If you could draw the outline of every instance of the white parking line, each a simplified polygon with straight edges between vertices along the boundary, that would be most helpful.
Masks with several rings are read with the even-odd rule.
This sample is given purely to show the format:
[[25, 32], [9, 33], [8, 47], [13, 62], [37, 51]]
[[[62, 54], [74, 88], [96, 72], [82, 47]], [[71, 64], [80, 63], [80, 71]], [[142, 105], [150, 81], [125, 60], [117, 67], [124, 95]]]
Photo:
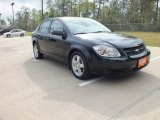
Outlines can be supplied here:
[[[101, 78], [103, 77], [99, 78], [87, 81], [79, 84], [80, 87], [82, 87], [93, 83], [101, 79], [103, 79]], [[160, 56], [152, 58], [151, 59], [150, 61], [154, 61], [155, 60], [160, 59]]]
[[34, 59], [33, 61], [35, 62], [39, 62], [39, 60]]
[[82, 87], [95, 82], [103, 78], [104, 77], [100, 77], [100, 78], [95, 79], [84, 82], [79, 84], [80, 87]]

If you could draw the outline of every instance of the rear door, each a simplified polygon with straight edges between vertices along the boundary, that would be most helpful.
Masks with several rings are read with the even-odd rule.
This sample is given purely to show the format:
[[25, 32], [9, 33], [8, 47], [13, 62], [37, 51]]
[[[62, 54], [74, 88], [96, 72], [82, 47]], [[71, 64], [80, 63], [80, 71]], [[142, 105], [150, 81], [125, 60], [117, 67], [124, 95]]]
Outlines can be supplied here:
[[22, 32], [22, 30], [18, 29], [17, 30], [16, 36], [20, 36], [20, 35]]
[[15, 29], [11, 31], [11, 36], [14, 36], [12, 37], [16, 36], [18, 31]]
[[35, 36], [38, 41], [39, 47], [40, 47], [40, 51], [43, 52], [47, 53], [46, 43], [48, 38], [50, 29], [51, 21], [52, 20], [47, 20], [43, 22], [40, 26], [38, 30], [39, 31], [37, 31]]

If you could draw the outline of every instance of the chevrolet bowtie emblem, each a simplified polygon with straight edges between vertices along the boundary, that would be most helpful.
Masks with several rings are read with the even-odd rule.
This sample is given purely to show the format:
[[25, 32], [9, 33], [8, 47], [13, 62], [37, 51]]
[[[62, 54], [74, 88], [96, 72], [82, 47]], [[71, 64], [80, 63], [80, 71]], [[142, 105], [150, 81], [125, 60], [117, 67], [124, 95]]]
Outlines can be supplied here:
[[139, 49], [136, 49], [135, 52], [139, 52]]

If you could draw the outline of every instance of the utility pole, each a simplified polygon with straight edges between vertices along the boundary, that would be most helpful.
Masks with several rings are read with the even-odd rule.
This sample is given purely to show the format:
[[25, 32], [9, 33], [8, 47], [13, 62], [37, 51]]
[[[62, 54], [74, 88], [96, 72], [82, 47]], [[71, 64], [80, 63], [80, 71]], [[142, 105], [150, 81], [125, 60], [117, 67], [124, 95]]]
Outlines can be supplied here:
[[14, 8], [12, 7], [16, 4], [13, 2], [11, 4], [12, 8], [13, 18], [13, 27], [14, 25]]
[[1, 27], [1, 16], [2, 14], [0, 12], [0, 29]]
[[42, 16], [42, 21], [44, 19], [43, 12], [43, 0], [41, 0], [41, 4], [42, 14], [41, 12]]

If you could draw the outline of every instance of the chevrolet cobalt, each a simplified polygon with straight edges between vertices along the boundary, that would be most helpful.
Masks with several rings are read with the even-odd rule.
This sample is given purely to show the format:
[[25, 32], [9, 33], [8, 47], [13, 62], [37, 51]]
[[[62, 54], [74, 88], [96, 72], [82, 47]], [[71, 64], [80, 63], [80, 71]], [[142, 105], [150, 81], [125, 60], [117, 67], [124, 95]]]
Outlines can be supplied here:
[[123, 70], [127, 70], [132, 71], [141, 69], [148, 65], [150, 60], [150, 51], [146, 47], [142, 40], [134, 37], [122, 34], [115, 33], [110, 30], [106, 27], [100, 23], [94, 20], [88, 18], [70, 17], [61, 17], [57, 18], [50, 18], [43, 21], [32, 34], [32, 39], [33, 49], [34, 55], [36, 59], [42, 59], [44, 55], [48, 56], [55, 59], [68, 65], [69, 68], [77, 79], [87, 79], [90, 74], [94, 74], [105, 73], [109, 71]]

